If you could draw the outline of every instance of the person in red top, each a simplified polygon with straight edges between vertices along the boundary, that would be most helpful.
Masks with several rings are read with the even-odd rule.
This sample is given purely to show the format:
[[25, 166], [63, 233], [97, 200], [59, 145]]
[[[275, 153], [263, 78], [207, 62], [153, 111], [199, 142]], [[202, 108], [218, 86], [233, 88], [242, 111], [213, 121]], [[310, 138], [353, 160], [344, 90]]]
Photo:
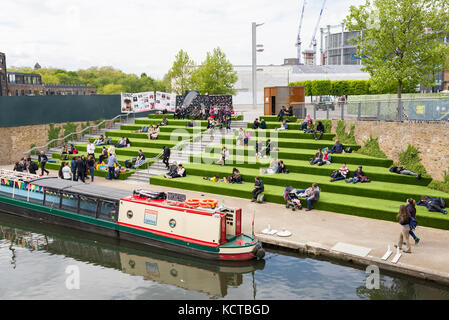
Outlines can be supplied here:
[[349, 170], [346, 166], [346, 163], [342, 163], [342, 167], [338, 170], [336, 176], [330, 179], [330, 182], [332, 182], [340, 180], [345, 180], [349, 172]]

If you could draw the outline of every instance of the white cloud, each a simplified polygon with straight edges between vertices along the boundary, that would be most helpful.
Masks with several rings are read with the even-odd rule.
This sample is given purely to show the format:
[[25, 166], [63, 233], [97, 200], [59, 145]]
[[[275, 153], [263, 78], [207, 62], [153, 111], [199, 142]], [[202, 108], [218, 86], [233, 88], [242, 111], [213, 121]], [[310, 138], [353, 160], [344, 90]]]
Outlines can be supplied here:
[[[281, 64], [284, 58], [297, 56], [295, 45], [302, 0], [284, 0], [280, 1], [256, 0], [197, 0], [193, 1], [171, 0], [164, 1], [146, 0], [44, 0], [4, 0], [0, 13], [0, 51], [6, 52], [8, 65], [31, 66], [37, 61], [43, 66], [59, 67], [73, 70], [95, 66], [111, 65], [124, 71], [138, 74], [142, 72], [160, 78], [167, 72], [177, 52], [183, 48], [198, 64], [204, 59], [207, 52], [218, 46], [223, 49], [233, 64], [251, 64], [251, 22], [265, 22], [264, 26], [258, 28], [258, 42], [264, 44], [265, 52], [258, 56], [259, 64]], [[337, 0], [328, 2], [320, 26], [339, 24], [349, 11], [349, 6], [361, 4], [364, 0]], [[302, 33], [304, 49], [309, 45], [322, 2], [308, 0]], [[319, 29], [316, 35], [319, 43]]]

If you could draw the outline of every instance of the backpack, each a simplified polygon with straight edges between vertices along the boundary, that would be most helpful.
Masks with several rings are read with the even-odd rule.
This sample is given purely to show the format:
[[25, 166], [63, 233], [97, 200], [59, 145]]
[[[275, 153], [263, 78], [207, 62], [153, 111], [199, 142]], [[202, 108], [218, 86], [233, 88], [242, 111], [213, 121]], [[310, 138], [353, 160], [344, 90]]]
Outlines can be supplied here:
[[129, 159], [125, 161], [125, 167], [129, 169], [132, 168], [132, 164], [131, 159], [130, 161]]
[[338, 173], [338, 171], [336, 170], [334, 171], [333, 171], [330, 177], [332, 178], [336, 178]]
[[265, 195], [262, 193], [260, 193], [257, 197], [257, 202], [259, 203], [263, 203], [265, 200]]
[[345, 150], [345, 153], [352, 153], [352, 148], [350, 147], [346, 147], [348, 148], [345, 148], [344, 152]]

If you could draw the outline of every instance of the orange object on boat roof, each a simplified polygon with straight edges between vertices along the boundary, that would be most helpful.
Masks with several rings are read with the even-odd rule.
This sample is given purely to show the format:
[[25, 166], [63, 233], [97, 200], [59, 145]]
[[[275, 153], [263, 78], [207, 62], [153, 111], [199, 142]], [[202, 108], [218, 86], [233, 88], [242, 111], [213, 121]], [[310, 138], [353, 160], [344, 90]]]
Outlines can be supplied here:
[[218, 205], [218, 201], [216, 200], [209, 199], [205, 199], [200, 201], [199, 205], [204, 208], [214, 208]]
[[191, 207], [198, 207], [200, 204], [200, 200], [198, 199], [189, 199], [185, 201], [185, 204]]

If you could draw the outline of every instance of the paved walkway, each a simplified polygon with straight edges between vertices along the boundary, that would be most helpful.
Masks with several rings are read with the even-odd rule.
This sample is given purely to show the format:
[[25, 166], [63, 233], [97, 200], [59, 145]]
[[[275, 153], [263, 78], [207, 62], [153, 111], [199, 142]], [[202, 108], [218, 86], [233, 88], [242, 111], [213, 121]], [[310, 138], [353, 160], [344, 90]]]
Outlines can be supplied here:
[[[397, 264], [390, 263], [396, 252], [393, 246], [398, 240], [401, 226], [397, 223], [315, 210], [307, 212], [303, 210], [294, 212], [282, 205], [269, 203], [261, 204], [252, 203], [248, 200], [230, 197], [143, 184], [133, 184], [123, 181], [109, 181], [103, 178], [95, 177], [94, 184], [118, 188], [131, 191], [139, 188], [152, 190], [171, 191], [186, 194], [188, 198], [210, 198], [219, 200], [219, 204], [223, 200], [228, 207], [241, 207], [243, 211], [243, 232], [252, 233], [252, 220], [254, 215], [254, 230], [258, 238], [263, 242], [282, 247], [286, 247], [306, 253], [332, 257], [365, 265], [376, 264], [382, 269], [404, 273], [421, 278], [428, 279], [449, 285], [449, 231], [423, 227], [418, 227], [416, 233], [421, 240], [417, 246], [412, 239], [412, 254], [404, 253]], [[364, 257], [330, 250], [339, 242], [371, 249], [368, 255]], [[284, 237], [265, 235], [260, 232], [269, 226], [279, 231], [284, 228], [293, 234], [289, 237]], [[394, 252], [387, 261], [381, 260], [389, 244]], [[57, 176], [57, 171], [50, 171], [50, 175]], [[7, 169], [11, 166], [2, 166]]]

